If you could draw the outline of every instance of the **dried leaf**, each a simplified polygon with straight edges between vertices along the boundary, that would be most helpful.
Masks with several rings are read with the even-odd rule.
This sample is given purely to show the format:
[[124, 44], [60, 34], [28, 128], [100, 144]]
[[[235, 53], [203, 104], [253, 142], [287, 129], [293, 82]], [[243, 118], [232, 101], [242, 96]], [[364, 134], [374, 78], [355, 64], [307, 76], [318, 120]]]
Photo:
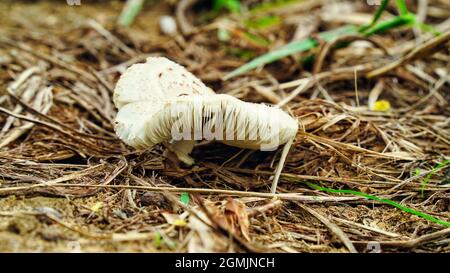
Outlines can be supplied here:
[[242, 234], [242, 235], [246, 240], [250, 241], [249, 231], [249, 227], [250, 223], [249, 222], [247, 209], [244, 203], [243, 203], [238, 200], [229, 198], [226, 204], [224, 213], [228, 222], [229, 226], [238, 233]]
[[190, 234], [191, 238], [188, 243], [188, 252], [191, 253], [219, 252], [223, 252], [227, 250], [228, 239], [219, 234], [206, 223], [210, 223], [210, 221], [206, 215], [202, 210], [197, 207], [192, 209], [198, 217], [199, 216], [202, 220], [193, 215], [190, 216], [188, 226], [192, 232]]

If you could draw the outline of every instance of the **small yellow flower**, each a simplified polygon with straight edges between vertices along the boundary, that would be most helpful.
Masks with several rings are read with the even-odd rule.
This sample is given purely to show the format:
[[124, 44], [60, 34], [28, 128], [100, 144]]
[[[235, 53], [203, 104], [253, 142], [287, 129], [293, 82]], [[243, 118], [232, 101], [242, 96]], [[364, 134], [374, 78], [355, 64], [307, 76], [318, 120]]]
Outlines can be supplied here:
[[382, 112], [386, 112], [390, 110], [391, 108], [390, 102], [386, 100], [377, 100], [372, 107], [372, 111]]

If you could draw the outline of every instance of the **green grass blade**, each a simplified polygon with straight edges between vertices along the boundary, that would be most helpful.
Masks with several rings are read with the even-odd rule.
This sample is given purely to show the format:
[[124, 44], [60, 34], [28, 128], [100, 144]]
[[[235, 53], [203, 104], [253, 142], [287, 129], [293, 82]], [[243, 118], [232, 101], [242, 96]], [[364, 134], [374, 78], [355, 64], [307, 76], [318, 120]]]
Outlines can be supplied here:
[[[226, 80], [261, 66], [275, 61], [287, 56], [297, 53], [306, 51], [316, 47], [319, 43], [314, 39], [309, 38], [302, 40], [289, 43], [282, 47], [278, 49], [274, 50], [256, 58], [233, 71], [226, 75], [224, 79]], [[320, 33], [319, 36], [322, 39], [328, 42], [335, 40], [335, 39], [345, 35], [350, 35], [357, 34], [358, 32], [356, 27], [352, 25], [348, 25], [334, 30]]]
[[[352, 25], [342, 27], [332, 31], [321, 33], [318, 35], [322, 39], [328, 42], [332, 41], [337, 38], [346, 35], [354, 35], [359, 33], [368, 36], [384, 32], [391, 29], [402, 26], [412, 26], [417, 25], [416, 16], [408, 11], [404, 0], [396, 0], [397, 6], [401, 15], [389, 20], [383, 22], [377, 23], [383, 12], [386, 10], [389, 0], [383, 0], [380, 6], [377, 10], [372, 20], [371, 24], [361, 27], [358, 29]], [[318, 45], [318, 43], [315, 39], [309, 38], [301, 41], [292, 42], [280, 48], [265, 54], [254, 59], [240, 67], [234, 70], [225, 76], [224, 80], [240, 75], [256, 68], [275, 61], [292, 54], [310, 50]]]
[[428, 24], [422, 23], [417, 23], [417, 26], [422, 30], [420, 31], [432, 33], [433, 35], [438, 36], [442, 34], [442, 33], [433, 26]]
[[160, 233], [159, 232], [155, 232], [154, 235], [153, 241], [153, 245], [157, 248], [161, 247], [163, 240]]
[[410, 208], [399, 204], [389, 199], [381, 198], [371, 195], [363, 193], [358, 191], [348, 190], [340, 190], [322, 187], [312, 183], [308, 182], [306, 184], [310, 187], [314, 189], [332, 193], [349, 194], [364, 197], [368, 199], [377, 201], [391, 205], [406, 212], [417, 216], [432, 222], [448, 227], [450, 227], [450, 223], [436, 218], [432, 216]]
[[388, 6], [389, 0], [383, 0], [378, 9], [377, 9], [371, 22], [369, 25], [362, 26], [360, 29], [360, 32], [363, 32], [372, 27], [376, 24], [381, 17], [382, 13], [386, 10], [387, 6]]
[[118, 19], [118, 24], [128, 27], [132, 24], [135, 18], [139, 13], [141, 10], [144, 3], [144, 0], [128, 0], [125, 5]]
[[424, 195], [424, 190], [425, 190], [432, 175], [440, 169], [444, 167], [445, 166], [450, 163], [450, 160], [445, 160], [439, 164], [431, 171], [430, 171], [424, 179], [422, 183], [421, 192], [422, 198]]
[[406, 15], [398, 16], [390, 20], [385, 21], [379, 23], [363, 32], [364, 35], [369, 36], [379, 33], [382, 33], [386, 31], [397, 27], [404, 26], [408, 25], [409, 26], [415, 25], [416, 21], [416, 18], [414, 14], [408, 14]]
[[190, 198], [189, 193], [185, 192], [183, 192], [180, 197], [180, 201], [185, 205], [188, 205], [190, 201]]
[[354, 25], [348, 25], [332, 30], [323, 32], [318, 34], [319, 37], [327, 42], [331, 42], [340, 37], [348, 35], [354, 35], [358, 33], [358, 28]]
[[275, 16], [271, 15], [269, 16], [267, 16], [253, 20], [246, 20], [244, 23], [246, 28], [261, 29], [263, 29], [280, 24], [282, 20], [281, 19], [279, 16]]
[[256, 58], [233, 71], [228, 74], [224, 77], [225, 80], [229, 79], [266, 64], [273, 62], [282, 58], [298, 52], [306, 51], [313, 48], [317, 46], [317, 42], [312, 39], [308, 39], [300, 41], [294, 44], [289, 44], [283, 47], [268, 53]]
[[400, 15], [405, 15], [409, 14], [405, 0], [396, 0], [396, 5], [398, 9]]
[[214, 0], [213, 5], [213, 10], [217, 12], [218, 12], [224, 8], [231, 12], [235, 13], [240, 12], [241, 8], [241, 5], [239, 0]]

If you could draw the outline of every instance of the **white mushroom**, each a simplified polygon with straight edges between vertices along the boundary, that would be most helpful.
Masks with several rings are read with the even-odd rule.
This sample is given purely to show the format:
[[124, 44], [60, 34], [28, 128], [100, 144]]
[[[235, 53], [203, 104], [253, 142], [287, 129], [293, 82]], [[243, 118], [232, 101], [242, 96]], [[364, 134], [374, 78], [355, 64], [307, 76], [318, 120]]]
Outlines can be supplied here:
[[297, 121], [280, 109], [262, 104], [248, 103], [226, 94], [216, 94], [192, 74], [183, 67], [165, 58], [159, 57], [149, 57], [146, 63], [132, 65], [120, 78], [114, 91], [114, 102], [119, 110], [116, 119], [115, 129], [118, 136], [127, 144], [138, 149], [147, 149], [159, 143], [170, 142], [169, 149], [175, 153], [180, 160], [189, 165], [195, 163], [189, 155], [193, 149], [196, 141], [204, 139], [220, 141], [228, 145], [242, 148], [266, 150], [274, 150], [280, 145], [286, 144], [275, 173], [272, 188], [274, 193], [286, 157], [298, 129]]
[[177, 30], [177, 25], [175, 19], [171, 16], [166, 15], [161, 17], [160, 16], [159, 23], [161, 32], [167, 35], [172, 35], [176, 34]]

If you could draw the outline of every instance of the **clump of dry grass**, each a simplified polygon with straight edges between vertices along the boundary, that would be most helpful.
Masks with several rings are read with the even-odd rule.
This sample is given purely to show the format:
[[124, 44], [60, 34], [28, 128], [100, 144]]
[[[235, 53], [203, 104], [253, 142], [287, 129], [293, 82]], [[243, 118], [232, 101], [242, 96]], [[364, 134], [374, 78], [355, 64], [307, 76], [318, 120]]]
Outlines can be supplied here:
[[[232, 40], [224, 42], [215, 38], [221, 17], [207, 25], [196, 26], [196, 32], [155, 41], [91, 20], [69, 33], [55, 33], [42, 37], [39, 26], [14, 33], [6, 28], [0, 39], [1, 64], [0, 81], [0, 196], [45, 196], [66, 198], [71, 206], [60, 216], [48, 210], [30, 210], [30, 205], [17, 209], [18, 200], [2, 199], [10, 205], [0, 211], [0, 220], [45, 216], [45, 225], [61, 227], [71, 238], [61, 237], [60, 241], [77, 240], [88, 250], [95, 243], [101, 251], [143, 251], [138, 243], [150, 241], [145, 251], [333, 252], [366, 251], [367, 242], [378, 241], [384, 251], [417, 251], [448, 252], [450, 229], [382, 203], [358, 196], [329, 193], [309, 187], [305, 181], [333, 189], [349, 189], [389, 199], [447, 222], [450, 218], [448, 172], [445, 166], [431, 176], [423, 197], [421, 193], [423, 180], [435, 167], [450, 156], [450, 121], [448, 69], [448, 39], [438, 40], [439, 50], [426, 51], [430, 37], [417, 36], [408, 28], [373, 37], [375, 46], [364, 42], [333, 50], [326, 43], [315, 52], [317, 61], [312, 69], [302, 68], [293, 56], [231, 80], [221, 81], [224, 75], [246, 62], [229, 52], [236, 45], [260, 53], [270, 50], [245, 39], [231, 17]], [[282, 175], [277, 196], [268, 192], [278, 152], [267, 153], [243, 150], [216, 143], [200, 143], [193, 155], [198, 163], [192, 167], [184, 167], [171, 162], [161, 146], [145, 151], [136, 151], [124, 145], [114, 134], [112, 122], [116, 112], [111, 99], [113, 86], [126, 67], [135, 62], [143, 62], [148, 55], [165, 55], [183, 64], [216, 90], [249, 101], [278, 104], [291, 113], [300, 123], [300, 129]], [[318, 18], [308, 26], [298, 23], [281, 24], [276, 35], [259, 29], [258, 34], [278, 45], [289, 41], [292, 28], [313, 33], [318, 29], [329, 29], [351, 17], [325, 16], [323, 10], [332, 8], [325, 3], [303, 9], [278, 11], [286, 22], [297, 22], [305, 13], [316, 14]], [[437, 11], [446, 12], [437, 1], [430, 1], [429, 22], [448, 30], [448, 21]], [[373, 111], [372, 103], [381, 100], [390, 101], [390, 111]], [[191, 193], [189, 204], [181, 202], [179, 196], [183, 192]], [[15, 233], [13, 220], [0, 234]], [[367, 11], [358, 4], [350, 5], [354, 13]], [[35, 234], [25, 231], [24, 235], [32, 238]]]

